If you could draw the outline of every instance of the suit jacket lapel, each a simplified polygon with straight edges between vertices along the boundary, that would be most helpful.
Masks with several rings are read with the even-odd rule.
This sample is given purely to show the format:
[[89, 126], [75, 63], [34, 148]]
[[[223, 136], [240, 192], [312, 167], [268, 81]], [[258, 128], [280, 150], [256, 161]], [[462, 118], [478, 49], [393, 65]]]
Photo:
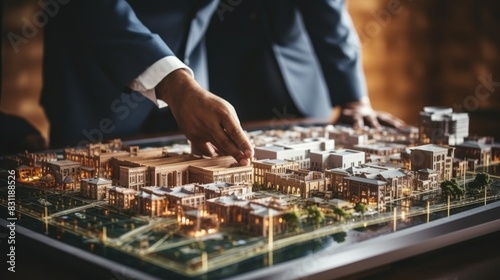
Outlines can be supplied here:
[[197, 9], [191, 21], [190, 27], [187, 35], [184, 56], [184, 62], [194, 71], [196, 80], [204, 87], [209, 88], [208, 77], [208, 68], [206, 60], [206, 51], [204, 43], [205, 33], [210, 22], [211, 18], [217, 7], [219, 2], [218, 0], [194, 0]]
[[291, 97], [298, 109], [305, 115], [316, 118], [328, 118], [331, 113], [331, 103], [329, 99], [328, 91], [320, 65], [308, 36], [301, 16], [294, 1], [285, 0], [269, 2], [265, 1], [257, 1], [264, 24], [265, 31], [272, 48], [283, 79]]

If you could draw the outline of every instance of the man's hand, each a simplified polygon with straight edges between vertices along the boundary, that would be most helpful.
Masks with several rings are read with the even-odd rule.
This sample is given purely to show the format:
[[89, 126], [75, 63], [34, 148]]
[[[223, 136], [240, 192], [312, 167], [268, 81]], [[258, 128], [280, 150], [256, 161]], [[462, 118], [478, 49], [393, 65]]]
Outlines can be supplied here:
[[408, 125], [403, 121], [386, 112], [380, 112], [374, 111], [371, 105], [369, 98], [366, 97], [358, 101], [348, 103], [341, 106], [341, 111], [337, 123], [342, 124], [352, 125], [356, 129], [362, 128], [365, 126], [367, 126], [375, 128], [380, 129], [382, 125], [395, 128], [400, 129]]
[[156, 90], [157, 97], [167, 102], [181, 130], [192, 143], [192, 149], [193, 153], [211, 157], [222, 155], [230, 155], [234, 157], [240, 165], [248, 165], [254, 152], [250, 142], [240, 125], [238, 117], [233, 106], [223, 99], [202, 88], [185, 70], [179, 69], [169, 74], [157, 85]]

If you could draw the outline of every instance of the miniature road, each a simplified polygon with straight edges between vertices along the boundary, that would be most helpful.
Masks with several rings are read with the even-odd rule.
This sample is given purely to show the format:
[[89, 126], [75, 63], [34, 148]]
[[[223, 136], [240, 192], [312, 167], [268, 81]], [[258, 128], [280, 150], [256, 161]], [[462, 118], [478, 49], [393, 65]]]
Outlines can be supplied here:
[[61, 211], [48, 216], [49, 220], [51, 218], [62, 216], [73, 213], [90, 208], [97, 207], [108, 203], [105, 201], [97, 201], [99, 202], [94, 202], [89, 204], [73, 208], [66, 210]]
[[172, 219], [158, 218], [157, 219], [151, 220], [150, 219], [149, 223], [143, 226], [139, 227], [124, 234], [117, 238], [113, 239], [108, 239], [108, 243], [112, 244], [113, 245], [120, 246], [124, 243], [126, 243], [130, 241], [137, 236], [147, 232], [157, 226], [161, 224], [171, 225], [176, 223], [176, 221]]

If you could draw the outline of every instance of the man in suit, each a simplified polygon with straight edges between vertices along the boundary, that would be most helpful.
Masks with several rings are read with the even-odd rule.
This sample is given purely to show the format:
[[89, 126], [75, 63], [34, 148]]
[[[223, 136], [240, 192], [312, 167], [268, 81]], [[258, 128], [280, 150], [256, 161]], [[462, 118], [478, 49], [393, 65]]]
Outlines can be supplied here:
[[[216, 75], [211, 80], [224, 97], [237, 104], [236, 109], [225, 100], [209, 92], [209, 67], [214, 72], [225, 67], [220, 73], [238, 69], [240, 75], [245, 72], [245, 64], [209, 66], [205, 42], [210, 20], [217, 12], [219, 0], [167, 0], [163, 1], [143, 0], [74, 0], [61, 2], [59, 13], [51, 19], [45, 30], [44, 84], [41, 101], [51, 124], [50, 142], [52, 147], [83, 144], [116, 137], [124, 137], [147, 132], [157, 132], [175, 128], [176, 124], [192, 143], [195, 152], [209, 156], [224, 154], [232, 155], [241, 164], [247, 164], [253, 150], [240, 125], [236, 111], [242, 112], [245, 120], [261, 116], [246, 112], [248, 103], [239, 104], [239, 96], [255, 92], [240, 92], [234, 84], [221, 85]], [[356, 38], [342, 0], [320, 1], [256, 1], [248, 1], [260, 16], [260, 28], [266, 35], [248, 32], [248, 36], [258, 38], [260, 43], [267, 43], [268, 50], [257, 54], [259, 63], [251, 67], [245, 79], [247, 84], [257, 83], [263, 90], [273, 107], [289, 106], [302, 116], [323, 117], [329, 115], [332, 106], [342, 105], [345, 114], [361, 123], [365, 117], [373, 125], [377, 125], [376, 117], [369, 103], [361, 70]], [[225, 46], [234, 40], [228, 37], [216, 43]], [[217, 38], [217, 27], [213, 26], [213, 38]], [[245, 46], [245, 40], [238, 39], [240, 46]], [[248, 56], [235, 49], [233, 53]], [[307, 41], [306, 30], [313, 44]], [[246, 10], [246, 6], [242, 4], [241, 11]]]
[[257, 118], [261, 119], [278, 118], [287, 116], [310, 117], [326, 120], [332, 117], [332, 107], [341, 106], [343, 120], [358, 126], [366, 124], [378, 126], [378, 117], [383, 122], [392, 126], [403, 125], [400, 121], [385, 114], [376, 115], [371, 108], [362, 67], [360, 43], [343, 0], [317, 1], [295, 0], [274, 0], [272, 1], [225, 1], [226, 5], [234, 4], [231, 8], [219, 9], [217, 15], [213, 17], [207, 33], [207, 45], [211, 90], [224, 98], [236, 107], [239, 116], [243, 119]]

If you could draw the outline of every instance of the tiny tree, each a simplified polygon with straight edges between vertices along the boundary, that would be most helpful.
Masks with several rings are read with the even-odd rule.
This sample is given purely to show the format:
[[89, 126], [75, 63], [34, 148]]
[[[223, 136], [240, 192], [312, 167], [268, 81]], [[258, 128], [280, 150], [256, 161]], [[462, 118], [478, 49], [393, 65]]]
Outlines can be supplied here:
[[364, 204], [360, 202], [359, 202], [355, 205], [354, 209], [355, 211], [360, 213], [363, 217], [364, 215], [364, 213], [368, 211], [368, 207]]
[[325, 218], [323, 212], [315, 205], [311, 205], [306, 208], [307, 212], [307, 219], [308, 223], [312, 224], [313, 226], [318, 227], [322, 223]]
[[468, 184], [469, 188], [475, 190], [479, 192], [479, 191], [483, 190], [484, 187], [488, 188], [491, 184], [493, 181], [490, 177], [488, 173], [480, 172], [482, 173], [477, 173], [473, 181]]
[[340, 208], [334, 207], [333, 210], [333, 212], [336, 216], [338, 221], [342, 221], [342, 219], [346, 217], [348, 215], [347, 212]]
[[464, 195], [464, 190], [458, 186], [458, 182], [454, 179], [450, 179], [452, 180], [446, 180], [442, 181], [440, 185], [442, 193], [442, 196], [445, 197], [449, 196], [455, 198], [457, 198], [463, 195]]
[[289, 211], [291, 212], [284, 213], [282, 217], [285, 222], [287, 230], [287, 231], [292, 232], [297, 232], [300, 226], [300, 214], [296, 211]]

